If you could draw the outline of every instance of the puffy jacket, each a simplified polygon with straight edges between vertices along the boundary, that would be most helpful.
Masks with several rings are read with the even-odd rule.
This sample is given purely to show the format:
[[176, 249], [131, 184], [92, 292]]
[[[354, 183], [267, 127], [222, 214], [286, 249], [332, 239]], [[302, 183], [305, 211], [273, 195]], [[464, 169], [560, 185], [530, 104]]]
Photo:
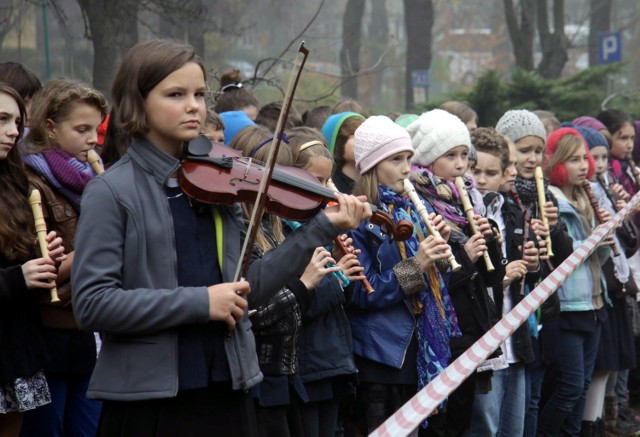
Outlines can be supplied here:
[[353, 239], [353, 245], [361, 250], [359, 257], [365, 275], [375, 291], [369, 295], [360, 282], [354, 283], [353, 302], [348, 308], [348, 317], [351, 325], [354, 353], [365, 358], [397, 368], [401, 368], [417, 322], [412, 312], [411, 297], [404, 292], [393, 268], [402, 261], [396, 242], [391, 240], [381, 232], [380, 227], [366, 220], [357, 229], [349, 234]]

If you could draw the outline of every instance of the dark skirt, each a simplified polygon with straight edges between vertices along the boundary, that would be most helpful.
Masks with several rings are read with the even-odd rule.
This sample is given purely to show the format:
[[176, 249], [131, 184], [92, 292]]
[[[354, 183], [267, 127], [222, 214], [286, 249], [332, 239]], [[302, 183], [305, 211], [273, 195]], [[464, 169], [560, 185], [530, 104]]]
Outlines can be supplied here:
[[607, 309], [608, 313], [608, 319], [603, 322], [600, 343], [594, 371], [600, 372], [605, 371], [617, 371], [636, 367], [636, 362], [634, 341], [631, 320], [625, 297], [611, 299], [613, 307]]
[[231, 390], [227, 384], [216, 384], [204, 389], [189, 390], [180, 393], [174, 398], [137, 401], [104, 401], [101, 414], [98, 435], [100, 437], [134, 436], [139, 437], [192, 437], [202, 435], [257, 436], [257, 429], [255, 411], [253, 407], [253, 401], [248, 393]]

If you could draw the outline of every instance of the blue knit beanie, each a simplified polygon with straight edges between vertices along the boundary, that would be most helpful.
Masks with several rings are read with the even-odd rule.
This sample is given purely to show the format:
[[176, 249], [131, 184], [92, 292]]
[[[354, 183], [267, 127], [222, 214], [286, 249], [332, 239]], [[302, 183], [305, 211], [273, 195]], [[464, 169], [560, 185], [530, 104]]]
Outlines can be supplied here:
[[329, 116], [322, 127], [322, 133], [329, 146], [329, 150], [333, 156], [335, 149], [336, 141], [340, 128], [346, 119], [353, 117], [357, 117], [365, 120], [365, 117], [358, 113], [352, 112], [344, 112], [336, 114]]
[[[570, 127], [572, 127], [580, 133], [583, 137], [587, 143], [589, 150], [599, 146], [603, 146], [609, 149], [609, 143], [602, 133], [590, 127], [582, 126], [578, 126], [566, 123]], [[563, 127], [565, 124], [563, 122]]]
[[255, 125], [255, 123], [248, 117], [244, 111], [227, 111], [219, 114], [223, 121], [225, 127], [224, 130], [224, 144], [228, 146], [237, 133], [246, 127]]

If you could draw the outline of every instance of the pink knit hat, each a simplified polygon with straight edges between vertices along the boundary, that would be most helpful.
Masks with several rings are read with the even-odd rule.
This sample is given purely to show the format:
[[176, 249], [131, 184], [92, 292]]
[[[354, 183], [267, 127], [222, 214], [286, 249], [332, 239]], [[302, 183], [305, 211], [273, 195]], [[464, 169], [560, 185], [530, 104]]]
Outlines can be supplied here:
[[413, 156], [414, 152], [411, 140], [407, 131], [385, 116], [371, 116], [362, 123], [356, 130], [354, 134], [355, 140], [355, 146], [354, 151], [356, 167], [361, 175], [372, 169], [375, 165], [387, 158], [400, 152], [409, 151]]
[[572, 124], [576, 126], [582, 126], [591, 128], [597, 131], [604, 130], [602, 129], [607, 129], [605, 125], [600, 121], [594, 117], [586, 116], [582, 116], [573, 120]]

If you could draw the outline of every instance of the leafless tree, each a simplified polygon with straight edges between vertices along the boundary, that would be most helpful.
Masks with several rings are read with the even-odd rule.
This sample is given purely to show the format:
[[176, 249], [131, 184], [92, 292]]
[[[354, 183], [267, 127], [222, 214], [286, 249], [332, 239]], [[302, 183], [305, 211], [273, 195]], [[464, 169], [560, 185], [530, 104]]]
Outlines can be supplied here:
[[0, 0], [0, 48], [4, 40], [8, 34], [12, 31], [19, 20], [23, 6], [23, 2], [19, 0]]
[[537, 0], [537, 16], [538, 30], [542, 52], [542, 58], [537, 68], [541, 76], [547, 78], [557, 78], [561, 76], [564, 67], [568, 59], [568, 48], [569, 42], [564, 29], [565, 24], [564, 15], [564, 0], [553, 0], [553, 32], [549, 29], [548, 7], [547, 0]]
[[412, 72], [415, 70], [429, 70], [432, 58], [432, 29], [434, 21], [434, 9], [432, 0], [404, 0], [405, 22], [407, 39], [406, 58], [405, 85], [405, 105], [408, 111], [414, 109], [414, 103], [412, 83]]
[[136, 0], [77, 0], [82, 11], [85, 23], [85, 34], [92, 42], [94, 50], [93, 71], [93, 86], [103, 92], [109, 92], [113, 75], [121, 58], [126, 51], [138, 42], [138, 14], [141, 4]]
[[526, 70], [534, 70], [534, 65], [533, 48], [535, 27], [534, 29], [536, 7], [535, 0], [516, 0], [519, 7], [517, 12], [512, 0], [503, 0], [507, 27], [512, 44], [516, 67]]
[[360, 69], [360, 57], [361, 39], [362, 19], [364, 14], [365, 0], [348, 0], [343, 20], [342, 35], [343, 44], [340, 53], [340, 60], [342, 75], [348, 79], [342, 81], [341, 90], [342, 96], [358, 99], [358, 85], [357, 76]]

